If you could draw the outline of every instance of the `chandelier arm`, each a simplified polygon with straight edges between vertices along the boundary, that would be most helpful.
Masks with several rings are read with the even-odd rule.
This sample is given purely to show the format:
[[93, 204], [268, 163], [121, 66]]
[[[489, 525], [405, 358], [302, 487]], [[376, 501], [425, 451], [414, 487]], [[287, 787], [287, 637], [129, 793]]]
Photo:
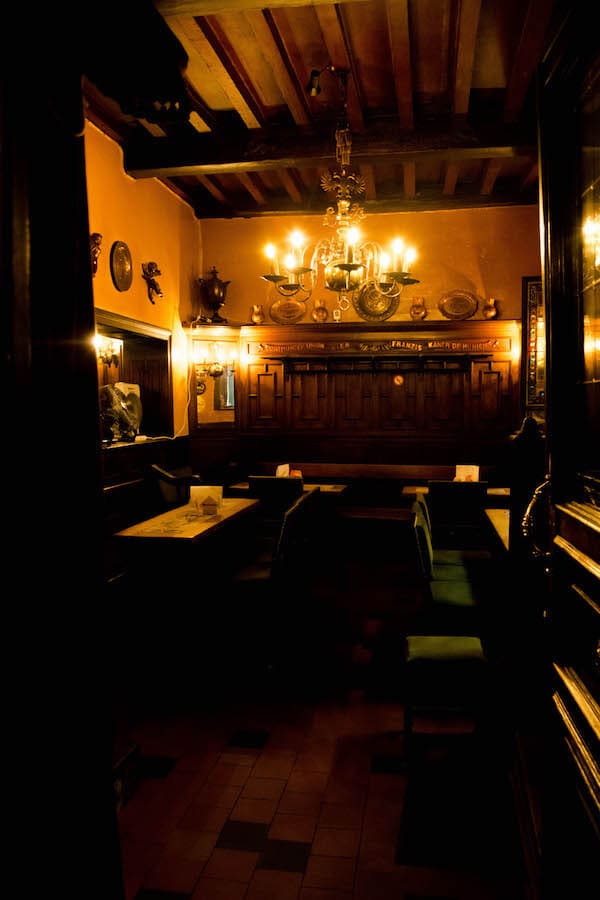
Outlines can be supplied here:
[[[319, 75], [326, 70], [337, 77], [342, 93], [343, 118], [338, 121], [335, 133], [336, 153], [336, 165], [321, 176], [321, 189], [335, 196], [336, 204], [327, 207], [321, 224], [331, 229], [331, 237], [319, 240], [314, 246], [307, 266], [309, 247], [299, 232], [292, 233], [290, 240], [290, 251], [280, 266], [281, 259], [275, 245], [267, 245], [265, 252], [271, 263], [271, 273], [262, 277], [271, 283], [280, 295], [288, 298], [305, 293], [307, 300], [322, 277], [325, 289], [338, 293], [340, 306], [357, 292], [367, 292], [394, 299], [402, 292], [404, 286], [419, 282], [410, 274], [410, 266], [416, 257], [416, 252], [398, 237], [392, 242], [391, 255], [386, 254], [378, 241], [369, 241], [359, 244], [360, 233], [357, 227], [365, 215], [365, 210], [355, 199], [366, 193], [366, 180], [350, 163], [352, 140], [346, 109], [349, 70], [339, 69], [330, 63], [321, 70], [313, 69], [307, 89], [313, 97], [320, 92]], [[280, 268], [288, 273], [280, 276]]]

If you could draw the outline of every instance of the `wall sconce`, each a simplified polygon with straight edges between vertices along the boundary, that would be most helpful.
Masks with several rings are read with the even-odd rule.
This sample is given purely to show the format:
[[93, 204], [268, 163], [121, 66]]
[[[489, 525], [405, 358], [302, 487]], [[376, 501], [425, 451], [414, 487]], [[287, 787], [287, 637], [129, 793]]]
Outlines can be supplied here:
[[118, 368], [122, 352], [123, 342], [119, 339], [104, 336], [96, 333], [93, 341], [96, 351], [98, 361], [109, 367], [113, 365]]
[[198, 376], [204, 376], [208, 375], [214, 378], [221, 377], [224, 373], [227, 366], [231, 371], [235, 371], [235, 366], [237, 359], [237, 350], [233, 347], [227, 349], [219, 342], [211, 343], [195, 341], [193, 343], [192, 359]]

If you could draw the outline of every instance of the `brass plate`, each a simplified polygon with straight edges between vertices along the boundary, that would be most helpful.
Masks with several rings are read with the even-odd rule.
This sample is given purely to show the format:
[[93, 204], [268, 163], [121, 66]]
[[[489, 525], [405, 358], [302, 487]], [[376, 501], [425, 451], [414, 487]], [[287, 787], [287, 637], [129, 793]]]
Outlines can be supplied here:
[[374, 322], [386, 320], [395, 313], [398, 307], [400, 297], [399, 293], [395, 296], [386, 296], [381, 294], [371, 285], [367, 284], [359, 292], [352, 295], [352, 302], [355, 310], [359, 316], [365, 320]]
[[466, 291], [456, 290], [448, 293], [443, 296], [438, 303], [438, 307], [441, 313], [447, 318], [457, 320], [463, 320], [472, 317], [478, 309], [478, 301], [475, 295]]
[[278, 300], [271, 304], [269, 311], [269, 315], [274, 322], [281, 325], [293, 324], [301, 320], [304, 316], [306, 312], [306, 302], [300, 301], [291, 298]]
[[110, 270], [113, 283], [117, 290], [122, 291], [126, 291], [131, 287], [133, 270], [131, 256], [129, 248], [124, 242], [117, 241], [112, 244], [110, 255]]

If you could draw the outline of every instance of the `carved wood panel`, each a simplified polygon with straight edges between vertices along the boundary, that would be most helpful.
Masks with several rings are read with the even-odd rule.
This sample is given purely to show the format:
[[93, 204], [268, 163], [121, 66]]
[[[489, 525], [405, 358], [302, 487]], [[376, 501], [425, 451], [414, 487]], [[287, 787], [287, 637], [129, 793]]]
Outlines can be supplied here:
[[397, 431], [405, 434], [416, 433], [419, 428], [422, 417], [422, 405], [417, 401], [420, 395], [418, 375], [414, 372], [398, 374], [384, 372], [378, 375], [379, 400], [378, 409], [378, 426], [385, 431]]
[[246, 399], [248, 410], [248, 426], [252, 428], [269, 429], [283, 429], [286, 424], [285, 418], [284, 367], [282, 362], [276, 362], [249, 363], [247, 370], [247, 392]]
[[296, 429], [311, 430], [323, 430], [329, 427], [330, 420], [328, 374], [319, 372], [304, 374], [294, 372], [289, 377], [289, 394], [290, 398], [289, 411], [289, 426], [292, 430]]
[[513, 323], [440, 323], [418, 331], [410, 328], [329, 329], [307, 326], [289, 326], [242, 329], [241, 350], [250, 360], [242, 377], [246, 395], [242, 400], [241, 430], [257, 435], [277, 432], [308, 447], [313, 434], [317, 455], [329, 441], [344, 447], [342, 436], [364, 442], [382, 458], [394, 458], [403, 439], [413, 453], [418, 446], [438, 447], [441, 455], [455, 447], [462, 456], [466, 447], [502, 446], [520, 420], [518, 355], [514, 352], [521, 335]]
[[369, 372], [360, 372], [338, 373], [332, 376], [333, 414], [332, 428], [342, 431], [362, 432], [367, 431], [372, 427], [373, 411], [373, 375]]

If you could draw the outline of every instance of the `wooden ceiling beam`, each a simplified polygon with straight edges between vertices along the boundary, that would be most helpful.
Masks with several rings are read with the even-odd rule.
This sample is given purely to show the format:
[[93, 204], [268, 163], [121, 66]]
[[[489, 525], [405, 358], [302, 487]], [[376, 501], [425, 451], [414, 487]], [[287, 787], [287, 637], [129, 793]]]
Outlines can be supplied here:
[[202, 175], [198, 175], [197, 177], [200, 184], [220, 203], [226, 206], [230, 206], [231, 204], [229, 199], [216, 184], [212, 178]]
[[454, 63], [453, 106], [453, 115], [458, 116], [467, 116], [469, 108], [469, 102], [472, 83], [474, 59], [481, 4], [481, 0], [463, 0], [459, 5], [459, 16], [456, 35], [456, 49]]
[[[329, 138], [306, 134], [301, 138], [282, 129], [275, 132], [239, 132], [225, 144], [210, 135], [194, 133], [184, 143], [167, 140], [138, 142], [124, 150], [125, 170], [134, 177], [167, 177], [171, 175], [235, 173], [277, 169], [281, 167], [292, 169], [312, 168], [325, 169], [334, 164], [334, 149]], [[536, 148], [518, 143], [488, 142], [472, 137], [464, 144], [459, 134], [432, 135], [428, 141], [400, 140], [397, 135], [353, 136], [352, 163], [357, 166], [383, 164], [390, 165], [423, 160], [458, 162], [464, 160], [523, 157], [536, 158]]]
[[[259, 0], [154, 0], [154, 5], [163, 16], [184, 15], [200, 16], [228, 12], [239, 12], [251, 9], [262, 9], [265, 5]], [[283, 8], [309, 6], [315, 5], [313, 0], [270, 0], [268, 8]], [[319, 0], [320, 5], [342, 5], [349, 2], [356, 2], [356, 0]]]
[[294, 122], [298, 125], [307, 125], [310, 121], [305, 104], [297, 86], [291, 78], [286, 66], [276, 39], [278, 37], [276, 26], [272, 18], [268, 16], [268, 12], [252, 10], [244, 14], [249, 27], [255, 36], [257, 45], [261, 48], [261, 53], [268, 59], [279, 88], [292, 116]]
[[[249, 129], [266, 123], [266, 116], [260, 100], [248, 75], [222, 27], [215, 16], [199, 17], [194, 20], [198, 28], [203, 34], [219, 64], [219, 68], [215, 68], [215, 75], [233, 105]], [[255, 124], [247, 124], [246, 119], [249, 111], [252, 115]]]
[[[481, 192], [473, 185], [466, 185], [450, 196], [444, 196], [436, 186], [420, 185], [418, 197], [410, 198], [387, 191], [379, 191], [377, 200], [361, 202], [367, 216], [383, 213], [408, 212], [416, 212], [481, 208], [482, 202]], [[245, 206], [233, 205], [229, 213], [232, 217], [259, 218], [266, 216], [297, 216], [299, 212], [298, 205], [290, 200], [286, 202], [280, 197], [264, 206], [251, 205]], [[526, 202], [535, 206], [535, 200], [525, 201], [519, 187], [497, 190], [485, 200], [485, 207], [506, 207], [516, 205], [522, 206]], [[324, 209], [323, 197], [307, 197], [300, 211], [304, 214], [322, 214]], [[200, 218], [223, 218], [223, 208], [219, 205], [212, 208], [205, 203], [202, 208], [196, 207], [196, 215]]]
[[239, 173], [238, 176], [239, 180], [242, 185], [250, 194], [259, 206], [267, 206], [268, 200], [264, 188], [260, 179], [256, 174], [250, 173]]
[[517, 49], [514, 55], [505, 93], [504, 112], [504, 121], [509, 122], [517, 121], [523, 107], [528, 90], [532, 82], [544, 43], [546, 32], [553, 8], [556, 0], [529, 0]]
[[411, 161], [403, 163], [403, 184], [405, 197], [410, 198], [414, 198], [416, 195], [416, 164], [414, 161]]
[[299, 204], [303, 201], [303, 194], [297, 182], [294, 172], [288, 169], [281, 169], [278, 174], [282, 184], [293, 201]]
[[446, 166], [443, 188], [443, 194], [447, 196], [452, 195], [455, 193], [457, 183], [460, 170], [460, 165], [456, 162], [449, 162]]
[[315, 11], [329, 57], [330, 63], [337, 69], [345, 69], [350, 72], [352, 77], [348, 77], [346, 110], [349, 124], [353, 131], [362, 131], [364, 127], [364, 119], [358, 91], [358, 81], [353, 65], [353, 56], [349, 50], [346, 37], [339, 16], [339, 11], [335, 6], [317, 5]]
[[532, 185], [536, 183], [538, 179], [538, 164], [536, 160], [529, 168], [526, 172], [521, 180], [521, 189], [524, 190], [528, 189]]
[[365, 181], [365, 200], [375, 200], [377, 196], [376, 187], [374, 168], [371, 164], [366, 163], [359, 167], [360, 173]]
[[386, 0], [387, 23], [397, 107], [401, 126], [411, 131], [414, 127], [413, 86], [412, 76], [410, 35], [409, 30], [408, 0]]
[[309, 61], [305, 60], [302, 52], [297, 42], [294, 30], [291, 26], [288, 14], [285, 9], [268, 9], [268, 20], [272, 23], [271, 28], [276, 30], [277, 38], [281, 43], [282, 49], [286, 56], [295, 78], [295, 86], [301, 102], [306, 112], [307, 119], [311, 119], [310, 108], [306, 86], [308, 79], [308, 67], [312, 68]]
[[493, 192], [496, 181], [501, 171], [502, 165], [501, 161], [497, 159], [489, 159], [484, 162], [480, 192], [483, 195], [489, 195]]

